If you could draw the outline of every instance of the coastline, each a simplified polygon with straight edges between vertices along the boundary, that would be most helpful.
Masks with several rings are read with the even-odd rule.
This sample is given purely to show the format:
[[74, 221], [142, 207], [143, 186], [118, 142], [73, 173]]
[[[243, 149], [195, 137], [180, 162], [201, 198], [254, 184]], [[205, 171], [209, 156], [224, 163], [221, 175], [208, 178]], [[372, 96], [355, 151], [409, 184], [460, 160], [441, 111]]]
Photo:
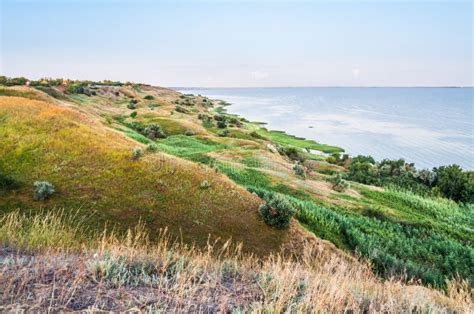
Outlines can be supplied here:
[[[419, 169], [430, 169], [446, 165], [456, 164], [465, 169], [474, 170], [473, 160], [469, 158], [474, 152], [472, 145], [472, 122], [465, 118], [472, 115], [472, 109], [469, 105], [469, 99], [474, 88], [440, 88], [436, 87], [424, 88], [363, 88], [317, 88], [313, 91], [309, 88], [245, 88], [231, 89], [217, 88], [181, 89], [179, 92], [199, 94], [215, 99], [222, 99], [233, 105], [227, 111], [252, 120], [267, 123], [263, 127], [268, 130], [277, 131], [281, 130], [288, 134], [341, 148], [351, 156], [366, 155], [373, 156], [377, 161], [402, 159], [414, 164]], [[453, 108], [448, 113], [441, 108], [447, 103]]]
[[[287, 133], [285, 130], [275, 130], [266, 128], [265, 125], [268, 125], [268, 122], [260, 121], [249, 121], [247, 118], [240, 114], [233, 113], [229, 113], [226, 108], [233, 105], [224, 99], [209, 97], [218, 104], [211, 110], [216, 113], [220, 114], [224, 114], [245, 120], [246, 127], [263, 137], [267, 138], [284, 145], [293, 146], [305, 150], [309, 153], [318, 156], [322, 155], [326, 157], [334, 153], [344, 153], [346, 149], [337, 146], [321, 143], [315, 140], [302, 137]], [[186, 90], [175, 90], [178, 92], [185, 94]], [[319, 152], [317, 154], [313, 151]]]

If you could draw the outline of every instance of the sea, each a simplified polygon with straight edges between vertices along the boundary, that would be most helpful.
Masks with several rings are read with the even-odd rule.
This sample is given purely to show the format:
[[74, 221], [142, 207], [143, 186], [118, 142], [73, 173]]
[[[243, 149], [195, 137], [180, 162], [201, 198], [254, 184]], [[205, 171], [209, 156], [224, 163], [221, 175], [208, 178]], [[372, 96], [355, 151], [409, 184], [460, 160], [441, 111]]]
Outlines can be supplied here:
[[204, 88], [178, 89], [184, 93], [199, 94], [231, 103], [226, 108], [229, 113], [241, 115], [251, 121], [264, 122], [267, 129], [285, 131], [290, 134], [341, 147], [351, 155], [371, 155], [377, 160], [402, 158], [409, 162], [413, 162], [417, 168], [431, 168], [443, 165], [457, 164], [468, 170], [474, 170], [474, 105], [473, 100], [474, 88], [425, 88], [417, 87], [397, 88], [307, 87], [295, 88]]

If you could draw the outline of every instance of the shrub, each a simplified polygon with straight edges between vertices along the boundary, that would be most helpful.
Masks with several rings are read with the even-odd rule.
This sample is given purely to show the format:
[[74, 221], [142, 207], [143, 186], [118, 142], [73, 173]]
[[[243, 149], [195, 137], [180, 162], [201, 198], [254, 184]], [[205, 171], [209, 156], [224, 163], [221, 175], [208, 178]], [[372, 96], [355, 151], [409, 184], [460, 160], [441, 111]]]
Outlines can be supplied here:
[[277, 149], [280, 154], [286, 156], [292, 160], [302, 162], [306, 159], [304, 157], [302, 154], [301, 150], [295, 147], [285, 146], [278, 146]]
[[281, 194], [275, 193], [273, 194], [269, 194], [267, 197], [266, 203], [259, 207], [259, 212], [265, 222], [269, 225], [276, 228], [281, 229], [287, 228], [291, 219], [296, 212], [295, 208], [293, 206], [285, 196]]
[[140, 147], [136, 147], [132, 149], [132, 154], [131, 159], [133, 160], [137, 160], [141, 157], [142, 153], [142, 149]]
[[133, 102], [130, 102], [127, 106], [127, 108], [133, 110], [137, 108], [137, 104]]
[[225, 137], [229, 136], [230, 133], [229, 130], [225, 129], [225, 130], [220, 131], [216, 134], [220, 137]]
[[154, 110], [154, 108], [161, 106], [158, 104], [149, 104], [148, 107], [150, 110]]
[[154, 140], [158, 138], [166, 138], [167, 136], [164, 132], [159, 125], [155, 124], [149, 124], [143, 131], [143, 135], [152, 140]]
[[80, 94], [84, 93], [84, 85], [79, 83], [72, 83], [67, 85], [66, 89], [69, 93], [76, 94]]
[[0, 191], [6, 191], [15, 189], [19, 187], [19, 183], [9, 176], [4, 174], [0, 173]]
[[266, 139], [266, 138], [262, 136], [255, 131], [253, 131], [250, 133], [250, 137], [251, 136], [256, 139]]
[[296, 163], [295, 164], [293, 168], [295, 174], [299, 176], [305, 177], [306, 176], [306, 172], [304, 167], [298, 162]]
[[227, 124], [225, 120], [218, 120], [217, 122], [217, 126], [218, 128], [222, 128], [222, 129], [227, 127]]
[[206, 180], [203, 180], [200, 185], [200, 188], [203, 189], [207, 189], [211, 187], [210, 183]]
[[175, 107], [175, 111], [186, 114], [188, 113], [188, 110], [185, 108], [181, 106], [178, 105]]
[[215, 115], [214, 118], [216, 121], [226, 121], [226, 116], [222, 115]]
[[184, 134], [187, 136], [191, 136], [195, 135], [194, 131], [191, 129], [187, 129]]
[[147, 147], [147, 151], [152, 152], [156, 152], [158, 150], [158, 146], [154, 143], [150, 143]]
[[130, 115], [131, 118], [135, 118], [137, 116], [137, 112], [135, 111], [133, 111]]
[[33, 199], [36, 200], [45, 200], [49, 198], [55, 191], [55, 190], [54, 186], [50, 183], [46, 181], [37, 181], [32, 185], [34, 186], [33, 193]]
[[151, 95], [147, 95], [143, 98], [146, 100], [152, 100], [155, 98]]
[[339, 192], [343, 192], [345, 189], [349, 188], [349, 184], [345, 179], [344, 181], [343, 177], [341, 173], [337, 173], [332, 176], [329, 179], [329, 180], [332, 184], [333, 182], [332, 189]]

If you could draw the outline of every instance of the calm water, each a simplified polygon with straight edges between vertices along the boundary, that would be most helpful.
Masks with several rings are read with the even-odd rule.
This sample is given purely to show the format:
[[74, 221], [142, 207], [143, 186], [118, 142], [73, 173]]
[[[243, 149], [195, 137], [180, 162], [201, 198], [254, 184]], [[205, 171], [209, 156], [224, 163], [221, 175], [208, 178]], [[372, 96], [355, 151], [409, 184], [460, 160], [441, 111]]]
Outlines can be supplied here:
[[295, 135], [313, 139], [319, 142], [339, 146], [352, 155], [369, 154], [377, 159], [390, 158], [402, 158], [415, 163], [418, 168], [430, 168], [436, 166], [456, 163], [467, 169], [474, 169], [474, 143], [473, 88], [247, 88], [243, 89], [196, 89], [182, 91], [188, 93], [200, 94], [230, 102], [232, 106], [227, 107], [228, 112], [241, 115], [252, 121], [266, 122], [269, 129], [283, 130]]

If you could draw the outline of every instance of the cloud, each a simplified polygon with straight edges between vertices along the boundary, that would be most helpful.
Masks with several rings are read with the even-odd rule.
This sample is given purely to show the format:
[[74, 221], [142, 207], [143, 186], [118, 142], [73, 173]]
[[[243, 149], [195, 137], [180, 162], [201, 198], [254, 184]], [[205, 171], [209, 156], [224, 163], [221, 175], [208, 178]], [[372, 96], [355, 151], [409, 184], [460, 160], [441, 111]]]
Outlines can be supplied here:
[[262, 80], [267, 78], [270, 77], [270, 74], [266, 72], [257, 70], [255, 71], [250, 72], [251, 77], [256, 80]]

